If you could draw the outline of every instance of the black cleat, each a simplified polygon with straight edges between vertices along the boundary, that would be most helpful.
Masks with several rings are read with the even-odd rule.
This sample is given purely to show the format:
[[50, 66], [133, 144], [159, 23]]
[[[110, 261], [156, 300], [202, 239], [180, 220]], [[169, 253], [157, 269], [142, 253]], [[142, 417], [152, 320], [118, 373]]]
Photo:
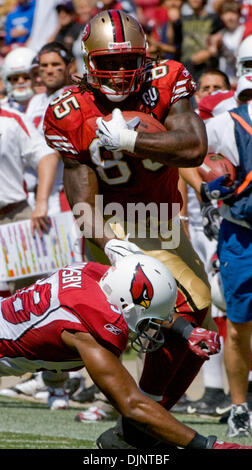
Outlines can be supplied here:
[[71, 398], [73, 401], [83, 403], [88, 402], [92, 402], [96, 400], [96, 398], [95, 394], [100, 392], [99, 391], [99, 390], [95, 384], [94, 384], [87, 388], [85, 388], [77, 393], [74, 393], [71, 397]]
[[[219, 416], [226, 412], [226, 408], [221, 408], [222, 404], [227, 401], [227, 397], [223, 390], [218, 388], [210, 388], [206, 387], [204, 395], [201, 399], [195, 401], [191, 401], [187, 408], [187, 414], [196, 414], [214, 416]], [[229, 405], [231, 408], [231, 400]], [[224, 406], [227, 407], [227, 405]]]

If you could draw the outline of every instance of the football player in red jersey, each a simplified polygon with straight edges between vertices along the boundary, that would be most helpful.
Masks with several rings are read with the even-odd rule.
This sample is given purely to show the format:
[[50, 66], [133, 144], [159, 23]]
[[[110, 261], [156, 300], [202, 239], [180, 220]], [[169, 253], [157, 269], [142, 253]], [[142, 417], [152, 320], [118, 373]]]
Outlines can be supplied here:
[[[94, 197], [100, 193], [104, 199], [104, 205], [114, 202], [119, 203], [124, 210], [129, 203], [142, 203], [146, 206], [151, 202], [157, 205], [167, 202], [171, 217], [171, 204], [182, 202], [178, 187], [178, 168], [200, 165], [205, 155], [207, 143], [204, 124], [198, 115], [191, 110], [190, 99], [195, 90], [195, 82], [181, 63], [174, 61], [153, 61], [147, 58], [147, 45], [143, 29], [136, 20], [122, 11], [107, 10], [94, 17], [84, 29], [82, 43], [85, 72], [80, 84], [57, 98], [50, 104], [45, 115], [44, 128], [48, 143], [61, 153], [64, 164], [64, 184], [69, 203], [78, 218], [77, 209], [83, 207], [90, 210], [84, 210], [84, 225], [92, 230], [92, 239], [87, 240], [92, 255], [100, 262], [108, 263], [105, 252], [112, 264], [119, 258], [140, 249], [158, 258], [169, 267], [178, 284], [178, 293], [176, 309], [180, 316], [177, 326], [180, 331], [185, 327], [184, 319], [209, 329], [216, 329], [208, 310], [211, 301], [207, 277], [203, 267], [182, 229], [180, 233], [180, 243], [169, 249], [162, 249], [162, 242], [158, 237], [154, 238], [147, 232], [146, 238], [125, 239], [125, 233], [119, 236], [111, 229], [97, 237], [97, 216]], [[168, 409], [180, 398], [200, 369], [204, 359], [191, 354], [187, 347], [181, 346], [175, 331], [168, 332], [169, 355], [162, 349], [146, 360], [140, 383], [141, 389], [160, 400]], [[165, 125], [167, 132], [148, 134], [133, 129], [124, 121], [121, 111], [136, 110], [152, 115]], [[103, 117], [113, 112], [113, 118], [104, 126]], [[120, 220], [121, 234], [125, 229], [125, 220]], [[177, 215], [170, 223], [179, 223]], [[155, 365], [161, 362], [165, 365], [161, 369]], [[104, 135], [104, 128], [108, 129], [108, 135]]]
[[[122, 415], [136, 422], [140, 426], [146, 426], [152, 438], [152, 444], [160, 440], [163, 444], [191, 448], [210, 448], [214, 449], [233, 448], [245, 448], [236, 444], [219, 442], [215, 436], [204, 437], [198, 434], [191, 428], [177, 421], [168, 411], [140, 392], [135, 382], [118, 358], [127, 346], [130, 330], [133, 334], [132, 344], [142, 348], [143, 340], [149, 340], [149, 354], [161, 347], [164, 342], [163, 332], [172, 325], [176, 298], [176, 283], [168, 268], [159, 261], [146, 255], [134, 255], [125, 258], [112, 267], [90, 262], [66, 266], [28, 288], [16, 292], [12, 297], [0, 298], [0, 376], [13, 375], [19, 376], [28, 371], [49, 370], [66, 371], [85, 367], [97, 385], [106, 395]], [[150, 328], [155, 330], [155, 338], [149, 336]], [[218, 344], [212, 332], [212, 338], [217, 348]]]

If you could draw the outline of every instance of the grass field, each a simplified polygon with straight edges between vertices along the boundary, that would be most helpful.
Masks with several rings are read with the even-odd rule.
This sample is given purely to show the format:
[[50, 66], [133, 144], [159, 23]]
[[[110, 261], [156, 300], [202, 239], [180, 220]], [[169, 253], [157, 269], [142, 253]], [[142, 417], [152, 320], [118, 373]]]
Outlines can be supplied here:
[[[114, 425], [116, 421], [106, 421], [95, 423], [86, 423], [76, 422], [74, 419], [79, 410], [84, 410], [83, 405], [79, 408], [75, 406], [65, 410], [50, 411], [44, 403], [38, 403], [26, 400], [0, 397], [0, 449], [96, 449], [96, 438], [106, 429]], [[203, 418], [199, 416], [179, 415], [177, 413], [176, 417], [202, 434], [205, 435], [216, 434], [221, 440], [233, 441], [225, 437], [226, 429], [226, 424], [219, 424], [218, 418]], [[241, 438], [234, 441], [246, 445], [252, 445], [252, 438]]]
[[[108, 460], [110, 455], [118, 455], [115, 451], [99, 451], [96, 446], [96, 440], [103, 431], [115, 425], [116, 421], [105, 421], [93, 423], [83, 423], [75, 421], [75, 417], [79, 411], [83, 411], [89, 404], [81, 405], [70, 401], [70, 409], [53, 411], [47, 409], [47, 404], [24, 398], [9, 398], [0, 396], [0, 456], [2, 467], [7, 468], [21, 467], [25, 470], [40, 466], [42, 470], [66, 469], [71, 470], [83, 469], [84, 459], [91, 455], [98, 456], [104, 455]], [[219, 439], [233, 442], [225, 436], [227, 425], [218, 423], [220, 419], [176, 414], [177, 418], [203, 435], [217, 435]], [[159, 468], [165, 465], [170, 468], [179, 468], [183, 465], [191, 464], [193, 469], [201, 468], [203, 461], [205, 464], [205, 455], [197, 451], [196, 457], [185, 456], [183, 452], [166, 463], [155, 465]], [[224, 470], [223, 464], [232, 463], [243, 463], [247, 457], [247, 452], [239, 453], [228, 451], [220, 453], [214, 451], [207, 454], [207, 462], [217, 461], [217, 470], [221, 461], [221, 470]], [[142, 470], [147, 465], [135, 463], [131, 464], [127, 461], [129, 456], [126, 451], [126, 457], [120, 458], [125, 452], [121, 450], [119, 454], [118, 461], [115, 465], [109, 461], [91, 462], [88, 466], [96, 469], [100, 466], [104, 470], [112, 468], [118, 470], [138, 468]], [[130, 351], [124, 357], [124, 364], [131, 374], [136, 378], [136, 355]], [[196, 379], [191, 390], [191, 398], [196, 399], [200, 391], [201, 381]], [[241, 438], [234, 441], [244, 445], [252, 445], [252, 438]], [[252, 451], [248, 451], [250, 458]], [[2, 387], [7, 386], [3, 382]], [[153, 461], [148, 463], [153, 465]]]

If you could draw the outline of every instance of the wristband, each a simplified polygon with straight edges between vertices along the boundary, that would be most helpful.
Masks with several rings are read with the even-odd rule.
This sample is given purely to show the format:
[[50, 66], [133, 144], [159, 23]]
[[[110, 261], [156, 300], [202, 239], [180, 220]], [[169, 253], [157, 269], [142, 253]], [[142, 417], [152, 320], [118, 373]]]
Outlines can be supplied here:
[[208, 438], [205, 437], [197, 433], [196, 434], [192, 440], [186, 447], [186, 449], [206, 449], [207, 447], [208, 442]]
[[136, 131], [127, 129], [124, 129], [120, 131], [120, 148], [127, 151], [131, 153], [134, 153], [135, 144], [137, 136], [138, 133]]
[[171, 330], [178, 334], [185, 339], [188, 340], [194, 328], [191, 323], [190, 323], [182, 317], [178, 317], [175, 321], [171, 328]]

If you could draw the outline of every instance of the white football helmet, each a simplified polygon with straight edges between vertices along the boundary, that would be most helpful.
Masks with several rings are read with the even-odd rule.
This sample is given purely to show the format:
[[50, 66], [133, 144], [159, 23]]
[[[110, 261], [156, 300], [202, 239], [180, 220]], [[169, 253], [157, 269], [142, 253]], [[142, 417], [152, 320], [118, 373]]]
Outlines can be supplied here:
[[[142, 254], [140, 255], [130, 255], [124, 258], [108, 269], [108, 270], [99, 282], [100, 287], [106, 296], [108, 301], [121, 309], [125, 320], [129, 328], [134, 334], [131, 339], [132, 347], [135, 349], [148, 352], [158, 349], [164, 342], [164, 338], [161, 328], [163, 321], [171, 321], [173, 316], [174, 308], [177, 296], [177, 289], [176, 282], [168, 268], [158, 260], [146, 255]], [[147, 331], [153, 328], [157, 333], [152, 337]], [[149, 340], [147, 347], [141, 340]]]
[[224, 296], [222, 279], [221, 278], [220, 272], [218, 270], [212, 277], [210, 281], [211, 292], [212, 302], [215, 306], [224, 312], [226, 311], [226, 304]]
[[106, 95], [109, 100], [116, 102], [122, 101], [130, 94], [138, 91], [143, 81], [144, 76], [147, 46], [146, 38], [142, 26], [138, 23], [136, 19], [123, 11], [115, 10], [105, 10], [92, 18], [90, 22], [86, 25], [83, 32], [81, 41], [85, 72], [87, 76], [88, 83], [95, 89], [97, 89]]
[[11, 84], [10, 79], [11, 76], [30, 72], [32, 62], [36, 55], [34, 51], [29, 48], [25, 47], [19, 47], [8, 53], [6, 57], [3, 64], [2, 69], [2, 75], [4, 86], [7, 92], [9, 98], [12, 98], [16, 101], [21, 102], [26, 101], [32, 97], [33, 93], [31, 86], [18, 86], [16, 87]]
[[252, 35], [250, 35], [244, 39], [241, 43], [238, 50], [236, 66], [237, 68], [237, 78], [239, 78], [243, 75], [245, 74], [252, 73]]

